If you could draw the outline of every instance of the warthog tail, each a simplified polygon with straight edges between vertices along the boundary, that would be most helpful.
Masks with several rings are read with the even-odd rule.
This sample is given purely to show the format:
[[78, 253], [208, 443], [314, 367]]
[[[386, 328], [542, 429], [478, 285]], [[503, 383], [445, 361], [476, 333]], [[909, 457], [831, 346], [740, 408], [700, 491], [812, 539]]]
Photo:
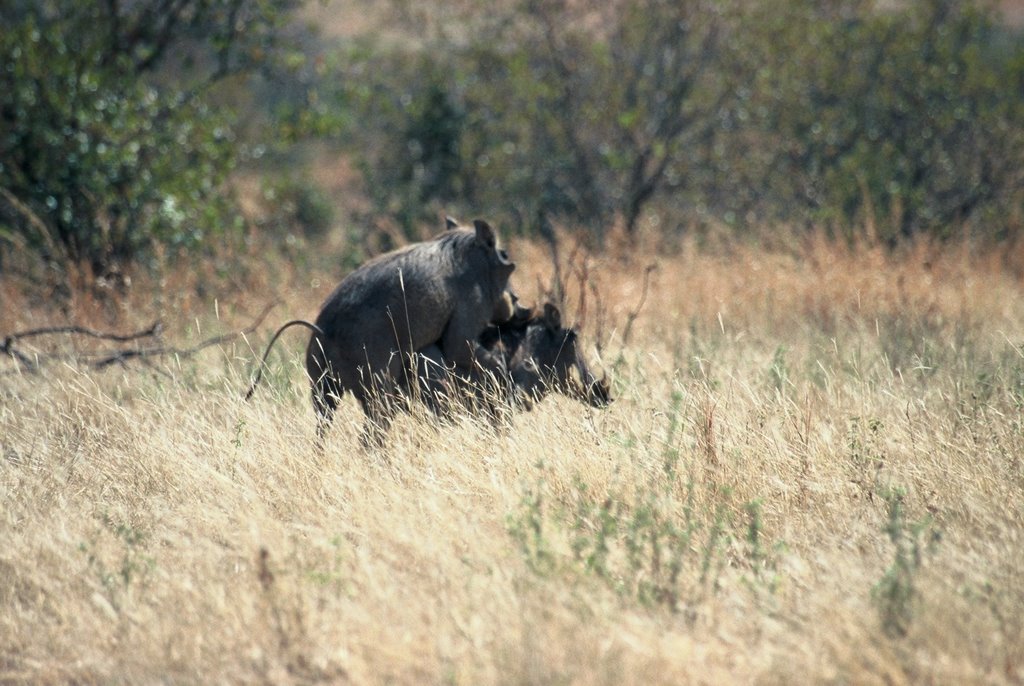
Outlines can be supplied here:
[[304, 326], [322, 337], [326, 336], [323, 330], [317, 325], [304, 320], [293, 320], [286, 323], [279, 328], [268, 345], [260, 363], [255, 379], [252, 382], [245, 396], [247, 402], [253, 395], [257, 386], [262, 378], [263, 370], [266, 365], [266, 361], [274, 345], [282, 333], [290, 327], [298, 325]]

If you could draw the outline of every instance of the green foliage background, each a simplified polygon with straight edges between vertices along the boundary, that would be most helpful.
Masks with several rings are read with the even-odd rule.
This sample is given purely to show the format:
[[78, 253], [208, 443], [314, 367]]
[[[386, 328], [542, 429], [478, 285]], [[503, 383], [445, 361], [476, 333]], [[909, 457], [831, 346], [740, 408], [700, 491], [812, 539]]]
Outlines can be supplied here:
[[1002, 25], [999, 16], [975, 3], [952, 0], [912, 0], [894, 5], [861, 1], [825, 4], [806, 0], [766, 3], [636, 0], [614, 3], [577, 3], [528, 0], [485, 11], [466, 10], [457, 24], [445, 16], [433, 26], [418, 13], [410, 17], [425, 35], [423, 49], [365, 47], [350, 54], [337, 102], [360, 110], [357, 147], [377, 209], [406, 226], [453, 203], [502, 211], [506, 220], [525, 231], [536, 231], [556, 217], [600, 236], [616, 220], [633, 234], [645, 219], [669, 232], [707, 221], [742, 227], [775, 222], [827, 225], [848, 236], [869, 228], [890, 242], [922, 232], [943, 236], [966, 229], [983, 237], [1001, 239], [1020, 230], [1024, 181], [1024, 47], [1020, 30]]
[[147, 255], [153, 246], [194, 248], [237, 232], [243, 224], [225, 184], [245, 144], [235, 134], [232, 106], [210, 98], [214, 87], [252, 71], [265, 62], [292, 1], [204, 0], [149, 0], [137, 3], [53, 0], [46, 2], [11, 3], [0, 10], [0, 65], [0, 240], [35, 251], [47, 261], [87, 263], [98, 273], [126, 265]]
[[[273, 150], [285, 161], [289, 145], [306, 142], [326, 144], [355, 161], [371, 210], [348, 218], [370, 226], [389, 224], [412, 236], [443, 213], [485, 214], [522, 233], [543, 232], [556, 220], [582, 229], [599, 245], [612, 225], [634, 234], [645, 226], [670, 233], [709, 223], [744, 228], [776, 224], [825, 225], [848, 237], [867, 230], [892, 243], [921, 232], [942, 237], [964, 231], [991, 241], [1019, 234], [1024, 206], [1024, 39], [990, 10], [968, 0], [822, 3], [802, 0], [768, 3], [650, 0], [582, 3], [563, 0], [520, 0], [486, 7], [477, 3], [389, 3], [384, 22], [391, 30], [328, 43], [296, 30], [295, 0], [145, 0], [135, 3], [50, 0], [9, 3], [0, 13], [0, 247], [23, 247], [51, 261], [87, 261], [98, 271], [146, 258], [154, 244], [192, 250], [239, 233], [245, 223], [226, 181], [250, 151]], [[286, 187], [295, 207], [313, 208], [316, 233], [326, 231], [336, 215], [302, 172], [267, 165], [270, 187]], [[263, 231], [285, 230], [288, 220], [251, 223]]]

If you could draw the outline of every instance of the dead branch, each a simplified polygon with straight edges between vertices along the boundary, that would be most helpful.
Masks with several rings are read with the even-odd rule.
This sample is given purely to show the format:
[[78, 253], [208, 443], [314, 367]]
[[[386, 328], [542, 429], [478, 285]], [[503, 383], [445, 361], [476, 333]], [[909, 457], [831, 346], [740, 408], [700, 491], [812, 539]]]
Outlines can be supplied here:
[[95, 369], [100, 369], [118, 363], [123, 363], [134, 358], [141, 358], [165, 355], [173, 355], [179, 357], [189, 357], [206, 348], [231, 341], [239, 337], [253, 333], [262, 323], [275, 304], [267, 305], [255, 322], [240, 331], [209, 338], [190, 348], [182, 349], [167, 347], [157, 347], [146, 349], [118, 351], [114, 354], [110, 354], [92, 363]]
[[[38, 236], [46, 245], [52, 256], [56, 257], [62, 255], [45, 223], [34, 211], [21, 201], [12, 193], [8, 189], [0, 187], [0, 195], [16, 213], [20, 215], [34, 229]], [[24, 239], [15, 235], [20, 248], [24, 249], [25, 243]]]
[[123, 335], [96, 331], [92, 329], [75, 325], [65, 326], [46, 327], [10, 334], [4, 340], [4, 348], [5, 352], [16, 341], [43, 335], [58, 334], [71, 334], [82, 335], [98, 339], [119, 342], [127, 342], [158, 335], [162, 332], [162, 323], [157, 321], [147, 328], [137, 332]]
[[623, 333], [623, 345], [627, 344], [629, 340], [635, 320], [639, 315], [646, 301], [649, 287], [650, 275], [657, 268], [657, 264], [651, 263], [645, 269], [641, 296], [636, 308], [629, 312]]
[[[538, 291], [543, 298], [555, 304], [562, 309], [566, 308], [571, 284], [567, 280], [574, 276], [580, 278], [580, 289], [582, 310], [578, 324], [582, 325], [586, 307], [585, 284], [589, 277], [589, 254], [581, 237], [576, 238], [567, 256], [562, 260], [561, 243], [557, 233], [546, 219], [540, 234], [548, 244], [553, 273], [546, 286], [538, 276]], [[582, 262], [581, 267], [577, 262]]]
[[596, 319], [595, 330], [595, 345], [598, 355], [603, 357], [605, 335], [607, 316], [607, 311], [603, 299], [595, 282], [591, 281], [589, 284], [591, 294], [595, 303]]
[[586, 287], [591, 282], [590, 275], [590, 254], [585, 252], [582, 257], [582, 263], [574, 270], [578, 280], [579, 291], [577, 313], [577, 325], [582, 328], [586, 325], [587, 317], [587, 292]]
[[559, 236], [545, 215], [540, 222], [540, 234], [548, 245], [553, 271], [552, 281], [545, 287], [538, 276], [538, 287], [544, 298], [552, 301], [560, 307], [564, 307], [564, 286], [561, 272], [560, 243]]
[[187, 348], [164, 346], [110, 350], [92, 353], [83, 352], [68, 354], [50, 353], [39, 355], [34, 359], [16, 349], [14, 345], [17, 341], [38, 336], [58, 334], [82, 335], [98, 339], [119, 342], [129, 342], [159, 336], [163, 329], [162, 323], [158, 321], [146, 329], [130, 334], [109, 333], [78, 326], [47, 327], [11, 334], [5, 337], [0, 348], [0, 352], [10, 356], [22, 365], [23, 371], [38, 372], [43, 363], [55, 361], [82, 360], [91, 367], [98, 370], [119, 363], [123, 365], [131, 360], [139, 360], [148, 364], [150, 358], [172, 355], [178, 357], [190, 357], [207, 348], [229, 342], [239, 337], [253, 333], [263, 322], [276, 303], [271, 303], [265, 307], [252, 324], [236, 332], [213, 337]]
[[38, 365], [29, 357], [17, 350], [13, 348], [11, 339], [8, 336], [0, 347], [0, 352], [13, 358], [22, 365], [25, 370], [33, 372], [38, 370]]

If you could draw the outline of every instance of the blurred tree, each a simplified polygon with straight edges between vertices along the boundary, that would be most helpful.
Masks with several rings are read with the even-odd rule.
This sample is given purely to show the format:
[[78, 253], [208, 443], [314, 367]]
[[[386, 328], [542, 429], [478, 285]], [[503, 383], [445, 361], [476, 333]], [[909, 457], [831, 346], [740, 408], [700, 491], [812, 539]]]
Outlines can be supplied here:
[[210, 89], [230, 76], [246, 73], [266, 60], [287, 12], [297, 0], [48, 0], [44, 2], [13, 2], [0, 8], [0, 64], [5, 65], [0, 74], [0, 241], [39, 251], [48, 260], [88, 261], [97, 273], [134, 260], [153, 242], [192, 246], [239, 225], [230, 201], [222, 195], [222, 184], [236, 157], [229, 110], [209, 104]]
[[942, 234], [970, 222], [981, 232], [994, 236], [1020, 225], [1024, 182], [1024, 43], [994, 23], [992, 15], [970, 2], [951, 0], [913, 0], [883, 9], [865, 1], [832, 6], [804, 0], [792, 0], [783, 6], [756, 9], [746, 23], [754, 34], [738, 68], [753, 77], [732, 115], [737, 133], [722, 141], [721, 185], [736, 190], [734, 200], [755, 189], [745, 206], [761, 216], [829, 222], [843, 227], [870, 226], [889, 241], [923, 231]]
[[305, 126], [340, 136], [357, 158], [375, 214], [413, 236], [425, 219], [471, 207], [528, 232], [543, 231], [553, 218], [586, 228], [598, 243], [609, 226], [618, 224], [634, 235], [645, 218], [660, 219], [663, 230], [716, 220], [737, 227], [776, 222], [827, 225], [851, 233], [867, 228], [890, 242], [921, 232], [944, 235], [968, 225], [993, 238], [1020, 230], [1024, 216], [1024, 43], [1019, 29], [999, 25], [986, 7], [971, 0], [862, 0], [747, 3], [736, 0], [516, 0], [495, 5], [463, 0], [433, 3], [391, 0], [390, 32], [347, 47], [322, 80], [317, 114]]
[[526, 230], [536, 230], [558, 215], [585, 224], [597, 235], [617, 219], [633, 234], [648, 203], [662, 195], [687, 189], [715, 125], [715, 112], [732, 92], [713, 72], [727, 32], [725, 3], [702, 0], [639, 0], [593, 3], [558, 0], [525, 0], [496, 8], [467, 4], [455, 23], [446, 15], [431, 26], [429, 14], [399, 2], [401, 16], [416, 22], [424, 48], [412, 59], [407, 48], [359, 52], [363, 60], [371, 53], [373, 66], [352, 64], [349, 69], [375, 81], [369, 89], [350, 80], [359, 95], [350, 99], [366, 109], [360, 125], [405, 134], [389, 143], [386, 136], [370, 134], [374, 143], [360, 147], [368, 182], [378, 208], [405, 223], [418, 216], [405, 208], [454, 199], [501, 213]]
[[567, 135], [575, 168], [585, 172], [572, 178], [581, 180], [582, 214], [602, 223], [619, 218], [630, 235], [635, 232], [644, 209], [658, 194], [687, 192], [705, 161], [700, 156], [717, 124], [715, 114], [731, 94], [728, 84], [716, 74], [728, 31], [723, 13], [727, 3], [671, 0], [641, 0], [616, 3], [612, 15], [604, 19], [610, 29], [601, 41], [567, 28], [575, 26], [571, 3], [531, 3], [543, 26], [543, 60], [549, 62], [545, 71], [561, 76], [560, 106], [548, 112], [559, 119]]
[[[351, 118], [350, 135], [358, 145], [357, 156], [366, 191], [376, 210], [394, 222], [407, 237], [415, 237], [420, 224], [427, 222], [438, 226], [444, 213], [453, 213], [467, 193], [467, 164], [463, 157], [462, 146], [467, 127], [464, 113], [450, 89], [448, 77], [440, 63], [429, 57], [401, 52], [383, 56], [371, 51], [360, 51], [356, 73], [346, 74], [341, 80], [346, 90], [345, 100], [360, 113]], [[331, 111], [319, 121], [336, 121], [337, 114]]]

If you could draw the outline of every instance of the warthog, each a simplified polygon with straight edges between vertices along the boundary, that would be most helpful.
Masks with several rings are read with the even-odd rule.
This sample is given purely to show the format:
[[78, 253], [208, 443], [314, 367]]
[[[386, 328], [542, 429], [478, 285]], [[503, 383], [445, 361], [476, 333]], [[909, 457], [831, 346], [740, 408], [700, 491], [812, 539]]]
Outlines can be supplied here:
[[[498, 327], [506, 324], [513, 320], [524, 322], [532, 316], [532, 310], [519, 304], [518, 296], [510, 290], [505, 290], [494, 308], [491, 320], [480, 339], [481, 345], [486, 341], [490, 347], [494, 346], [493, 332], [498, 331]], [[322, 336], [327, 335], [319, 326], [305, 320], [297, 319], [285, 323], [276, 330], [265, 350], [255, 376], [248, 389], [244, 398], [247, 401], [251, 399], [261, 380], [270, 353], [280, 336], [287, 330], [295, 326], [301, 326], [308, 329], [314, 334]], [[424, 349], [430, 353], [432, 363], [447, 369], [446, 363], [438, 345], [429, 345]], [[504, 357], [498, 357], [499, 362], [505, 363]], [[497, 349], [499, 356], [501, 349]]]
[[424, 402], [435, 412], [442, 413], [450, 403], [469, 400], [469, 405], [489, 411], [494, 411], [494, 402], [519, 404], [529, 408], [553, 390], [596, 407], [606, 407], [612, 400], [606, 378], [598, 380], [590, 370], [580, 347], [577, 330], [562, 327], [561, 313], [555, 305], [547, 303], [539, 316], [531, 310], [519, 307], [507, 322], [491, 324], [479, 338], [480, 345], [502, 359], [506, 367], [505, 376], [493, 378], [497, 382], [483, 388], [483, 398], [477, 392], [482, 389], [466, 389], [466, 381], [450, 366], [446, 366], [440, 348], [428, 346], [419, 351], [417, 373]]
[[[478, 338], [495, 314], [516, 312], [515, 304], [506, 293], [509, 278], [515, 267], [504, 250], [498, 248], [493, 230], [484, 220], [475, 220], [473, 229], [464, 228], [448, 217], [448, 230], [433, 240], [410, 245], [374, 258], [346, 276], [324, 303], [314, 324], [297, 319], [280, 328], [266, 352], [285, 328], [301, 324], [313, 331], [306, 352], [306, 367], [311, 381], [313, 406], [318, 418], [318, 439], [322, 439], [344, 392], [352, 392], [368, 417], [368, 431], [380, 434], [389, 423], [396, 405], [393, 401], [409, 384], [415, 372], [412, 353], [427, 346], [436, 346], [442, 359], [460, 374], [477, 379], [482, 371], [496, 376], [505, 373], [503, 360], [479, 344]], [[260, 378], [258, 374], [246, 396], [250, 398]]]

